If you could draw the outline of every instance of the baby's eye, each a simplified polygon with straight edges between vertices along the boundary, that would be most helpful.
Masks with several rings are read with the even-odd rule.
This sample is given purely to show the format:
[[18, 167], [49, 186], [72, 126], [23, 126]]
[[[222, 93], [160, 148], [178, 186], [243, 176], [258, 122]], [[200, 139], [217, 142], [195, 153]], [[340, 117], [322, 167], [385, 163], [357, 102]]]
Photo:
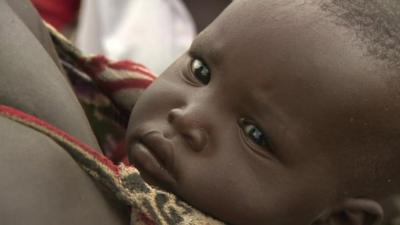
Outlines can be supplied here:
[[202, 60], [198, 59], [193, 59], [191, 62], [191, 71], [194, 77], [203, 84], [206, 85], [209, 83], [211, 77], [211, 73], [208, 67], [204, 64]]
[[268, 148], [269, 146], [268, 140], [267, 139], [262, 130], [260, 129], [255, 125], [251, 122], [246, 120], [241, 120], [240, 122], [244, 133], [253, 143], [260, 146], [264, 148]]

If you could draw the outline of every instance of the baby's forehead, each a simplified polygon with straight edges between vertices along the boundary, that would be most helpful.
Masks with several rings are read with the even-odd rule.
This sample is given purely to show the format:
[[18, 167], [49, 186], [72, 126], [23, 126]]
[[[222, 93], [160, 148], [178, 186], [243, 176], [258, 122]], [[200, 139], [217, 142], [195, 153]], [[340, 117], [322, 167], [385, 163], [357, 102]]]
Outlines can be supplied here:
[[289, 68], [293, 68], [299, 77], [303, 73], [311, 73], [307, 69], [314, 67], [319, 73], [340, 68], [351, 70], [364, 69], [378, 71], [384, 67], [372, 68], [381, 62], [368, 52], [372, 49], [369, 45], [360, 38], [358, 32], [350, 27], [341, 24], [337, 16], [332, 15], [325, 4], [316, 4], [320, 2], [329, 2], [327, 1], [307, 1], [303, 5], [304, 1], [246, 1], [240, 0], [234, 2], [211, 26], [201, 33], [193, 45], [195, 52], [200, 51], [212, 60], [210, 64], [227, 65], [223, 68], [227, 74], [237, 70], [244, 74], [250, 72], [254, 73], [265, 74], [267, 80], [277, 76], [281, 73], [294, 73]]
[[[256, 0], [252, 1], [238, 0], [234, 1], [219, 21], [221, 22], [221, 27], [227, 27], [232, 26], [236, 28], [238, 34], [245, 35], [246, 33], [254, 35], [253, 30], [259, 31], [256, 36], [271, 35], [274, 27], [278, 29], [283, 26], [292, 28], [287, 31], [291, 31], [292, 35], [297, 35], [301, 33], [309, 33], [313, 31], [324, 32], [324, 26], [331, 30], [333, 24], [342, 28], [346, 28], [346, 32], [354, 33], [351, 38], [360, 42], [358, 47], [363, 46], [367, 50], [369, 55], [385, 60], [390, 61], [400, 67], [400, 29], [398, 25], [400, 22], [400, 2], [396, 0], [388, 0], [383, 2], [376, 0], [367, 1], [363, 0], [328, 0], [324, 1], [316, 0], [303, 1], [297, 0], [293, 1], [285, 0], [281, 1], [275, 0], [268, 1]], [[269, 29], [265, 30], [264, 25], [269, 25]], [[225, 29], [219, 29], [223, 34]], [[287, 41], [283, 36], [281, 41]], [[335, 33], [333, 29], [331, 33]]]
[[[273, 51], [275, 46], [286, 45], [293, 45], [290, 47], [295, 48], [299, 45], [310, 44], [311, 47], [313, 42], [326, 42], [330, 40], [332, 36], [336, 32], [331, 32], [332, 28], [339, 29], [330, 19], [326, 19], [320, 7], [312, 4], [303, 5], [299, 6], [290, 1], [285, 4], [273, 4], [274, 1], [256, 1], [235, 1], [213, 24], [200, 34], [193, 44], [194, 48], [208, 51], [215, 60], [221, 60], [227, 56], [228, 52], [242, 53], [243, 57], [249, 52], [269, 52]], [[349, 32], [342, 28], [342, 33]]]
[[[267, 5], [263, 8], [254, 3], [244, 5], [248, 1], [235, 1], [214, 23], [199, 35], [192, 45], [191, 52], [205, 58], [208, 63], [224, 69], [226, 73], [239, 72], [243, 74], [250, 73], [257, 73], [267, 80], [278, 75], [291, 67], [300, 67], [297, 69], [305, 69], [305, 64], [321, 66], [322, 62], [315, 63], [318, 59], [328, 65], [336, 66], [340, 58], [352, 58], [352, 60], [359, 58], [365, 53], [356, 45], [356, 41], [352, 33], [328, 20], [319, 20], [321, 10], [314, 7], [304, 7], [304, 14], [299, 13], [291, 6], [271, 6]], [[280, 18], [274, 18], [275, 13]], [[292, 13], [292, 8], [297, 13]]]

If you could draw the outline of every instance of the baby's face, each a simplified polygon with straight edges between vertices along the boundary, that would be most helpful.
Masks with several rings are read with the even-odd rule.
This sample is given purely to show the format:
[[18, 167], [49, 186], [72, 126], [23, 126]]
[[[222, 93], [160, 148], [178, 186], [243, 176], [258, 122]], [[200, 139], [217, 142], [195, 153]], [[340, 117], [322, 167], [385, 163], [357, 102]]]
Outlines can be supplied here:
[[263, 1], [235, 1], [208, 29], [199, 35], [188, 52], [180, 58], [145, 91], [132, 113], [128, 136], [130, 141], [129, 156], [133, 164], [137, 166], [147, 181], [175, 193], [194, 206], [232, 224], [309, 224], [327, 207], [335, 203], [340, 195], [350, 192], [351, 182], [357, 176], [366, 160], [357, 160], [364, 155], [373, 151], [381, 141], [372, 133], [384, 130], [379, 119], [383, 108], [382, 97], [385, 84], [380, 76], [376, 74], [369, 59], [362, 56], [363, 52], [354, 47], [355, 40], [350, 32], [322, 20], [323, 14], [316, 8], [293, 4], [267, 4]]

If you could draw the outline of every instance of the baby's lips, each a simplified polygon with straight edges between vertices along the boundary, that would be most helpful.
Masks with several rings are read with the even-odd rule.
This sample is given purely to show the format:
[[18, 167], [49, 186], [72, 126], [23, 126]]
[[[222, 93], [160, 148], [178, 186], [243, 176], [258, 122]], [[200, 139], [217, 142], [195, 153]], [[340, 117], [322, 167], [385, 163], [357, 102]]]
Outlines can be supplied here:
[[142, 175], [153, 178], [152, 180], [161, 181], [168, 184], [168, 186], [173, 186], [177, 181], [177, 175], [174, 164], [174, 155], [175, 147], [171, 140], [165, 137], [161, 131], [152, 129], [147, 126], [143, 126], [133, 130], [134, 131], [128, 137], [128, 154], [129, 160], [134, 166], [138, 168]]
[[132, 159], [131, 159], [130, 155], [132, 151], [132, 147], [138, 142], [141, 142], [141, 136], [146, 133], [146, 127], [130, 127], [127, 132], [127, 134], [125, 138], [127, 144], [126, 145], [126, 150], [128, 154], [128, 158], [130, 162], [131, 163], [132, 163]]
[[162, 165], [162, 166], [170, 172], [172, 172], [174, 157], [174, 151], [172, 142], [166, 138], [164, 136], [160, 131], [152, 131], [145, 133], [140, 139], [140, 140], [143, 144], [147, 146], [152, 153]]
[[140, 173], [145, 181], [152, 185], [154, 185], [164, 189], [166, 189], [175, 183], [175, 180], [171, 173], [166, 169], [164, 167], [161, 162], [149, 147], [140, 141], [132, 142], [129, 149], [129, 156], [130, 160], [135, 167], [140, 171]]

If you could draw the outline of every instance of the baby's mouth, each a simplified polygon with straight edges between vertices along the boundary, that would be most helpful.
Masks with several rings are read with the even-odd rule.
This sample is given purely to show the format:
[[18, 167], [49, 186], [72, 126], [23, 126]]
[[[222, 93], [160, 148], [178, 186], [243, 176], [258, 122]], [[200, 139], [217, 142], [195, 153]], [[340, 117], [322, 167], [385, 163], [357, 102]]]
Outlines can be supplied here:
[[154, 185], [167, 190], [171, 188], [176, 182], [173, 171], [173, 162], [174, 158], [173, 156], [174, 152], [173, 145], [169, 140], [165, 138], [161, 132], [157, 131], [150, 131], [141, 136], [137, 139], [132, 142], [131, 143], [129, 151], [129, 157], [134, 166], [137, 167], [145, 181], [152, 185]]

